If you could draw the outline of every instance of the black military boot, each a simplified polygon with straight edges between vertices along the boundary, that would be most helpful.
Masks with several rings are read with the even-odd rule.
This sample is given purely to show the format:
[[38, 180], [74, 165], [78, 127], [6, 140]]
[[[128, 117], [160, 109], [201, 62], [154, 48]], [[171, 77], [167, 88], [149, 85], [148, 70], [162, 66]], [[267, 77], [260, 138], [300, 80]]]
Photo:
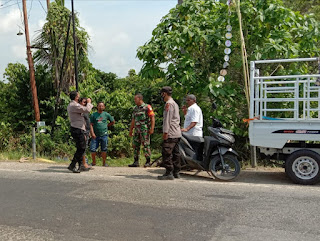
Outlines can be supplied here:
[[163, 175], [162, 176], [158, 176], [158, 179], [161, 180], [174, 180], [174, 176], [173, 176], [172, 172], [165, 171], [167, 172]]
[[180, 174], [176, 172], [173, 173], [174, 178], [179, 179], [180, 179]]
[[146, 157], [146, 162], [144, 166], [146, 168], [147, 167], [151, 167], [151, 164], [150, 157]]
[[139, 167], [139, 161], [138, 157], [135, 157], [134, 160], [133, 164], [128, 165], [128, 167]]
[[68, 168], [71, 172], [76, 173], [80, 173], [80, 170], [75, 167], [71, 167], [73, 166], [71, 164]]
[[68, 166], [68, 170], [74, 173], [80, 173], [80, 170], [76, 168], [76, 161], [72, 160], [71, 164]]

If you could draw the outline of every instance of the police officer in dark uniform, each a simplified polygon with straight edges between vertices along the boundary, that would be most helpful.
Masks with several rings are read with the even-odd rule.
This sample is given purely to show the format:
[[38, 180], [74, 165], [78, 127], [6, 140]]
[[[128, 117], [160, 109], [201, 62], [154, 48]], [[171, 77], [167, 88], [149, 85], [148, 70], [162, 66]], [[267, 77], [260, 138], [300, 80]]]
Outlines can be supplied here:
[[163, 141], [162, 152], [163, 164], [166, 169], [166, 171], [164, 175], [158, 177], [159, 180], [172, 180], [175, 178], [180, 178], [179, 172], [181, 168], [180, 159], [180, 155], [178, 145], [181, 137], [180, 116], [179, 111], [179, 107], [172, 97], [172, 87], [166, 86], [161, 89], [160, 93], [163, 99], [166, 102], [165, 107], [163, 114]]

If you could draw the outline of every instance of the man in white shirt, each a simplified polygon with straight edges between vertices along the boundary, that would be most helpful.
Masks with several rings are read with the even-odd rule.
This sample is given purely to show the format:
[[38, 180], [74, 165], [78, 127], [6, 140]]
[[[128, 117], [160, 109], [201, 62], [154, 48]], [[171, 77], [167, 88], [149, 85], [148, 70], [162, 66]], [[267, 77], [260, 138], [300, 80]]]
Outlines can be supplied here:
[[193, 136], [197, 136], [202, 137], [203, 135], [203, 130], [202, 132], [203, 124], [203, 116], [201, 108], [196, 104], [196, 96], [191, 94], [186, 96], [186, 103], [188, 107], [186, 116], [185, 117], [184, 128], [181, 129], [181, 131]]

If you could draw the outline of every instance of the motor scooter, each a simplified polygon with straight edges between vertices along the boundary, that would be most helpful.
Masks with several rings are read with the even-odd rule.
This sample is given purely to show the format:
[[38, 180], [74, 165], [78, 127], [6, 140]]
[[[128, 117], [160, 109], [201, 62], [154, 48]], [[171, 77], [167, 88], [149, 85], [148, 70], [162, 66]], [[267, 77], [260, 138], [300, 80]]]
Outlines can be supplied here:
[[[182, 169], [196, 169], [200, 171], [206, 171], [212, 174], [213, 177], [217, 179], [227, 181], [235, 179], [239, 175], [241, 167], [238, 159], [239, 155], [232, 147], [232, 145], [235, 141], [234, 133], [228, 130], [222, 128], [221, 122], [217, 119], [213, 119], [213, 125], [207, 128], [211, 136], [199, 137], [189, 135], [183, 132], [179, 145], [179, 149], [181, 156], [181, 161]], [[215, 106], [213, 103], [213, 107], [215, 110]]]

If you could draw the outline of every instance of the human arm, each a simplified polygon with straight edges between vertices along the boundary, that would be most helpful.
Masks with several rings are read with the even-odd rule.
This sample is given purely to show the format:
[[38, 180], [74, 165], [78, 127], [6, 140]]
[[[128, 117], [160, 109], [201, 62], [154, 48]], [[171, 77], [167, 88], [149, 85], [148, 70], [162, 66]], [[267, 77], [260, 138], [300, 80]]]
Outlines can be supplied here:
[[107, 116], [108, 114], [107, 120], [108, 118], [109, 122], [107, 126], [109, 127], [115, 124], [115, 121], [113, 117], [108, 113]]
[[129, 136], [133, 136], [134, 122], [135, 124], [134, 119], [133, 117], [132, 119], [129, 132]]
[[151, 121], [151, 126], [149, 132], [150, 135], [154, 133], [155, 121], [155, 116], [154, 115], [150, 117]]
[[114, 119], [113, 121], [108, 123], [108, 127], [109, 127], [115, 124], [115, 123]]
[[154, 133], [155, 121], [155, 115], [151, 106], [152, 105], [148, 105], [147, 108], [147, 114], [150, 119], [150, 121], [151, 125], [149, 130], [148, 132], [150, 135]]
[[85, 106], [83, 106], [78, 103], [73, 104], [69, 107], [71, 112], [80, 113], [90, 113], [93, 107], [92, 103], [91, 105], [91, 100], [89, 97], [87, 100], [87, 105]]
[[190, 130], [191, 129], [196, 126], [197, 122], [191, 122], [189, 126], [185, 128], [182, 128], [181, 130], [182, 132], [186, 132]]
[[96, 137], [95, 133], [94, 132], [93, 125], [91, 122], [90, 129], [90, 133], [92, 138], [95, 139]]
[[182, 107], [183, 108], [181, 108], [184, 115], [185, 116], [186, 116], [188, 108], [187, 110], [187, 108], [184, 104]]
[[200, 117], [200, 113], [196, 110], [193, 108], [189, 108], [188, 111], [188, 113], [186, 117], [186, 120], [188, 120], [189, 125], [184, 127], [184, 128], [181, 129], [182, 132], [187, 132], [196, 126], [199, 121]]
[[167, 103], [165, 106], [165, 108], [163, 120], [163, 140], [167, 140], [168, 139], [168, 135], [170, 127], [170, 124], [172, 117], [174, 109], [174, 108], [171, 104]]

